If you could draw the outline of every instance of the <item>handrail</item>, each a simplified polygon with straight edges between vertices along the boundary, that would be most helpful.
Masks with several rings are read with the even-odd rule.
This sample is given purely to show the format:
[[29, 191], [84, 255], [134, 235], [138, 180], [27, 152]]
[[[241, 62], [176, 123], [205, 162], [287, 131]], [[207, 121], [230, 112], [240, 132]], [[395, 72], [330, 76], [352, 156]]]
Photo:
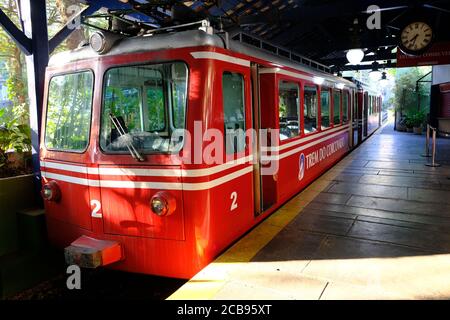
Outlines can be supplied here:
[[426, 145], [426, 152], [425, 156], [430, 158], [429, 151], [429, 147], [430, 131], [432, 131], [432, 152], [431, 156], [432, 160], [431, 163], [426, 163], [425, 166], [432, 167], [440, 167], [441, 165], [435, 162], [436, 152], [436, 136], [437, 128], [430, 126], [432, 125], [427, 124], [427, 128]]
[[[276, 55], [285, 59], [287, 59], [295, 63], [299, 63], [314, 69], [331, 74], [331, 69], [330, 67], [294, 52], [280, 46], [275, 45], [267, 41], [253, 35], [243, 32], [237, 32], [236, 34], [232, 35], [232, 39], [241, 43], [246, 44]], [[273, 50], [269, 50], [270, 47]]]

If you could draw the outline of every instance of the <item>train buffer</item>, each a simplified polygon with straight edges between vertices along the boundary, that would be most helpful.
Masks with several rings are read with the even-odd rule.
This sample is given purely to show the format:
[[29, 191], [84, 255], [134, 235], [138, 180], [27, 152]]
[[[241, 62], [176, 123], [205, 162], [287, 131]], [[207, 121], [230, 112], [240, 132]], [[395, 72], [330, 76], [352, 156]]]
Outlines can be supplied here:
[[121, 260], [124, 258], [122, 247], [119, 243], [114, 241], [100, 240], [85, 236], [81, 236], [67, 247], [64, 249], [66, 263], [70, 265], [77, 265], [86, 268], [95, 268], [108, 265]]

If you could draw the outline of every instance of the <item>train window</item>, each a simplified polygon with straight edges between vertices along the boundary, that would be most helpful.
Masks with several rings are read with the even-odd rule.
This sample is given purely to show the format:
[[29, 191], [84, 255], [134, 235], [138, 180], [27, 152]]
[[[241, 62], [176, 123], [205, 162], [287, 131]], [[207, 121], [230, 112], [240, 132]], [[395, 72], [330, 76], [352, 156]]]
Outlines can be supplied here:
[[173, 65], [174, 72], [172, 74], [172, 95], [171, 93], [172, 101], [173, 127], [177, 129], [185, 129], [185, 115], [186, 111], [187, 91], [187, 83], [188, 85], [186, 67], [184, 64], [179, 63]]
[[[144, 89], [146, 94], [146, 98], [145, 102], [147, 107], [142, 109], [144, 111], [148, 110], [147, 114], [148, 121], [146, 121], [142, 124], [141, 128], [147, 128], [145, 129], [152, 132], [155, 131], [163, 131], [166, 127], [166, 112], [164, 102], [164, 89], [162, 80], [162, 76], [163, 75], [159, 74], [157, 79], [149, 80], [145, 83]], [[112, 105], [107, 107], [114, 109], [112, 95], [111, 98], [104, 101]], [[111, 90], [114, 95], [116, 90], [120, 94], [121, 88], [113, 88], [111, 87], [106, 90]], [[138, 100], [133, 101], [133, 105], [138, 105], [137, 101], [139, 101], [139, 95], [135, 96]], [[139, 91], [135, 89], [135, 93], [139, 94]]]
[[336, 90], [334, 90], [333, 93], [333, 119], [334, 117], [333, 124], [335, 125], [339, 125], [341, 120], [341, 111], [340, 107], [341, 101], [341, 92]]
[[242, 75], [238, 73], [224, 72], [222, 78], [223, 106], [226, 153], [231, 154], [241, 152], [245, 147], [245, 132], [246, 128], [245, 119], [245, 112], [244, 79]]
[[342, 98], [342, 110], [343, 118], [342, 116], [343, 123], [347, 123], [349, 118], [348, 119], [349, 103], [349, 94], [348, 92], [344, 92]]
[[67, 151], [76, 151], [81, 152], [87, 148], [89, 139], [92, 107], [93, 85], [93, 74], [90, 70], [84, 72], [74, 73], [56, 76], [51, 79], [49, 86], [45, 136], [45, 144], [48, 149]]
[[318, 103], [317, 98], [317, 88], [310, 86], [305, 86], [304, 89], [304, 131], [306, 134], [311, 133], [317, 131], [317, 107]]
[[281, 80], [279, 83], [279, 117], [280, 139], [284, 140], [298, 136], [299, 136], [300, 132], [299, 117], [299, 86], [295, 83]]
[[325, 88], [324, 87], [321, 91], [321, 129], [325, 129], [330, 127], [330, 93], [329, 89]]
[[149, 153], [174, 152], [180, 150], [183, 144], [183, 134], [172, 134], [175, 130], [185, 128], [185, 114], [187, 94], [188, 68], [183, 62], [161, 64], [119, 67], [108, 70], [105, 75], [100, 145], [104, 151], [111, 152], [126, 153], [131, 146], [142, 152]]

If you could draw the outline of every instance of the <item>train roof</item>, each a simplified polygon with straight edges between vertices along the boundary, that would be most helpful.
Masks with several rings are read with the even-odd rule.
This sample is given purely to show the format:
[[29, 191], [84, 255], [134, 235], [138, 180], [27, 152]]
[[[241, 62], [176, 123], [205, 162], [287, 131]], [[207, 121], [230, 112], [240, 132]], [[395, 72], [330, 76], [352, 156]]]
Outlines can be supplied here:
[[[123, 54], [136, 53], [161, 50], [201, 46], [209, 46], [213, 47], [226, 48], [226, 40], [217, 34], [209, 34], [201, 30], [189, 30], [169, 33], [131, 37], [122, 39], [116, 43], [110, 51], [105, 54], [100, 54], [95, 51], [89, 46], [84, 46], [75, 50], [62, 52], [52, 56], [49, 62], [49, 66], [57, 66], [77, 61], [92, 59], [105, 56], [111, 56]], [[354, 83], [348, 80], [310, 67], [299, 63], [296, 63], [288, 59], [238, 41], [229, 39], [229, 50], [276, 64], [281, 66], [287, 67], [316, 76], [320, 77], [331, 83], [338, 83], [343, 84], [348, 87], [357, 87]]]

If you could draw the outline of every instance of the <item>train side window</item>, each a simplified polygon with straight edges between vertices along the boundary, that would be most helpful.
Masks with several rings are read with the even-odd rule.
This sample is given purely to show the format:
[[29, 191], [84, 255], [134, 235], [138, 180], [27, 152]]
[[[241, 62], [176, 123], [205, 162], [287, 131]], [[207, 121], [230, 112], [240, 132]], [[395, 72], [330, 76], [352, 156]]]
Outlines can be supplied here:
[[222, 78], [223, 108], [226, 152], [226, 153], [231, 154], [240, 152], [245, 149], [245, 132], [246, 128], [245, 117], [245, 106], [244, 83], [243, 75], [238, 73], [224, 72]]
[[316, 132], [318, 127], [317, 122], [317, 107], [318, 103], [317, 96], [317, 88], [312, 86], [305, 86], [304, 89], [304, 133], [306, 134]]
[[321, 91], [321, 129], [325, 129], [330, 127], [330, 93], [329, 89], [325, 88], [324, 87]]
[[341, 110], [340, 106], [341, 100], [341, 92], [336, 90], [334, 90], [333, 93], [333, 119], [334, 117], [333, 124], [335, 125], [339, 125], [341, 120]]
[[299, 136], [300, 134], [299, 109], [299, 87], [297, 83], [281, 80], [279, 83], [279, 117], [280, 139], [283, 140]]
[[88, 147], [91, 122], [92, 103], [93, 91], [93, 73], [90, 71], [81, 72], [55, 76], [50, 80], [48, 96], [48, 100], [45, 135], [45, 144], [47, 148], [56, 150], [82, 152]]
[[349, 103], [349, 94], [346, 90], [344, 93], [343, 91], [342, 104], [342, 114], [343, 112], [342, 119], [343, 123], [347, 123], [349, 118], [348, 119]]

